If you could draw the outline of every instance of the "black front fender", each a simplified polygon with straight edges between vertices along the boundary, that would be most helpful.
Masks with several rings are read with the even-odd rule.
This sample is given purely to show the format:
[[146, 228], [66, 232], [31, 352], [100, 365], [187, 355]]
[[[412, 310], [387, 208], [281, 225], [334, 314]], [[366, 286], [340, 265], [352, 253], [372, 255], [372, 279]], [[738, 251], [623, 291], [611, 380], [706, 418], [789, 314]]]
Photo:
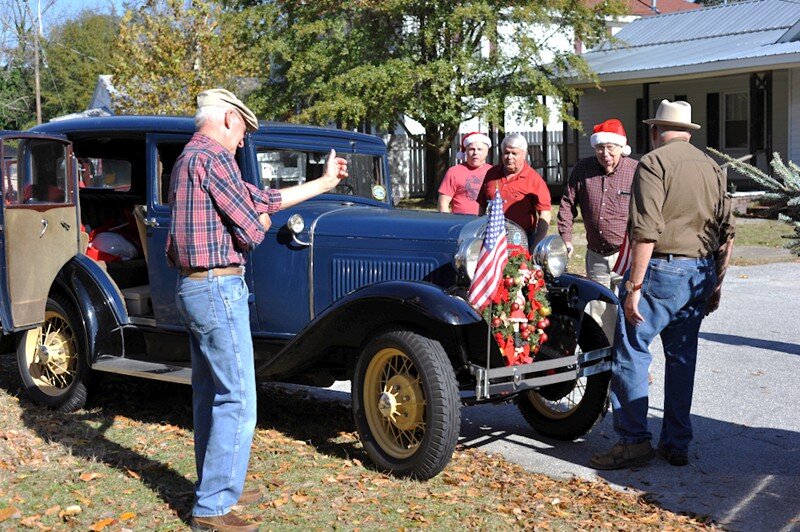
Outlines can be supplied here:
[[257, 368], [258, 377], [278, 380], [287, 379], [314, 366], [329, 348], [356, 349], [379, 330], [399, 325], [423, 331], [442, 343], [454, 362], [467, 363], [461, 349], [456, 349], [461, 343], [459, 329], [482, 321], [481, 316], [462, 298], [449, 294], [440, 287], [430, 283], [411, 281], [390, 281], [367, 286], [354, 291], [339, 299], [326, 309], [302, 330], [279, 352], [266, 358]]
[[84, 255], [78, 255], [65, 265], [55, 280], [55, 284], [72, 302], [79, 315], [85, 332], [87, 361], [90, 365], [98, 356], [106, 355], [113, 356], [125, 356], [132, 352], [144, 352], [144, 343], [136, 327], [130, 325], [122, 297], [113, 283], [99, 265]]
[[615, 305], [619, 303], [617, 296], [608, 288], [588, 278], [571, 274], [563, 274], [549, 284], [548, 289], [555, 314], [570, 316], [575, 322], [577, 331], [579, 331], [586, 307], [590, 302], [596, 300]]

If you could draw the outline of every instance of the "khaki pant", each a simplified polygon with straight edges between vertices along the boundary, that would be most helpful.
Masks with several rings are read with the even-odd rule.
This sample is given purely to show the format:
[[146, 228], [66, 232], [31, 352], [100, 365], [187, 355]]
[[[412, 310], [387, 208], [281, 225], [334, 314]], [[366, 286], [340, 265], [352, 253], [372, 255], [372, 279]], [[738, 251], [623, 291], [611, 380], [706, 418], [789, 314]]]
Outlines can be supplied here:
[[[586, 261], [587, 277], [618, 293], [618, 288], [623, 277], [611, 271], [618, 257], [618, 252], [607, 256], [596, 253], [587, 248]], [[608, 339], [609, 344], [613, 344], [617, 318], [617, 306], [596, 300], [589, 303], [588, 314], [600, 324]]]

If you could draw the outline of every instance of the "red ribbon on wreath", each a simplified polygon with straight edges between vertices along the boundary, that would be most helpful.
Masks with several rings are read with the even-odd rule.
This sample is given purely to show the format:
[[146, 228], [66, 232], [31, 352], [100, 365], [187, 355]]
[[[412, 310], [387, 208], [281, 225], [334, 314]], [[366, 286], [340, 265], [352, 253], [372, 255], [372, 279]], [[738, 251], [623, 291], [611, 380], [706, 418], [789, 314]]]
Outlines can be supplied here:
[[511, 245], [509, 259], [504, 269], [502, 278], [491, 299], [491, 305], [487, 305], [483, 310], [483, 317], [489, 324], [494, 338], [508, 366], [532, 363], [542, 344], [547, 341], [547, 335], [544, 331], [549, 325], [548, 317], [551, 312], [543, 272], [539, 266], [534, 264], [528, 251], [519, 246]]

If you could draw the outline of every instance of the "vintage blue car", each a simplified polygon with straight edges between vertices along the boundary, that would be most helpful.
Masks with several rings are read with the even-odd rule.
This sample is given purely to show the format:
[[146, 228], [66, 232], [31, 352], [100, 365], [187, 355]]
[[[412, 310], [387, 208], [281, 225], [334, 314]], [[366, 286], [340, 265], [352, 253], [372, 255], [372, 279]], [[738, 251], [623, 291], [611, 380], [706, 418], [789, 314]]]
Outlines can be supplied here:
[[[264, 243], [248, 256], [246, 273], [251, 292], [251, 321], [259, 379], [327, 386], [338, 380], [351, 380], [354, 418], [364, 447], [377, 467], [397, 475], [431, 478], [447, 465], [458, 439], [461, 405], [515, 401], [535, 431], [550, 437], [571, 440], [587, 432], [607, 411], [611, 353], [601, 328], [583, 313], [589, 301], [596, 299], [617, 303], [613, 293], [582, 277], [565, 274], [566, 249], [557, 235], [538, 244], [536, 256], [545, 273], [552, 311], [549, 339], [533, 363], [506, 367], [486, 323], [465, 298], [483, 236], [486, 218], [394, 209], [385, 143], [374, 136], [323, 128], [266, 123], [246, 139], [236, 157], [245, 180], [260, 187], [281, 188], [321, 176], [324, 157], [331, 148], [349, 160], [350, 176], [335, 191], [275, 214]], [[26, 132], [1, 132], [3, 209], [0, 213], [0, 319], [3, 334], [15, 338], [20, 376], [30, 396], [37, 402], [65, 412], [83, 407], [90, 381], [104, 372], [190, 384], [189, 345], [175, 307], [176, 272], [167, 266], [164, 248], [171, 215], [167, 203], [171, 167], [195, 129], [191, 118], [122, 116], [55, 121]], [[87, 244], [105, 231], [125, 235], [143, 249], [120, 260], [114, 250]], [[525, 245], [523, 232], [509, 222], [510, 238]]]

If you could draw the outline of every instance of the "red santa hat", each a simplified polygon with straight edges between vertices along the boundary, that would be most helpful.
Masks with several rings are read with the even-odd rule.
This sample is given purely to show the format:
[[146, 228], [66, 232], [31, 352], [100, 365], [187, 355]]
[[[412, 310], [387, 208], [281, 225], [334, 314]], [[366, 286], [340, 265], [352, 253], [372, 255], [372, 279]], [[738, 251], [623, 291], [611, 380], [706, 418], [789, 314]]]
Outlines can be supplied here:
[[461, 142], [461, 150], [455, 156], [460, 160], [464, 160], [466, 157], [465, 153], [468, 146], [474, 142], [483, 142], [487, 147], [491, 148], [492, 144], [491, 139], [486, 135], [480, 132], [470, 132], [463, 136]]
[[626, 133], [620, 120], [612, 118], [594, 126], [593, 133], [590, 139], [591, 146], [594, 147], [599, 144], [615, 144], [622, 147], [621, 154], [627, 157], [631, 152], [631, 148], [627, 143]]

